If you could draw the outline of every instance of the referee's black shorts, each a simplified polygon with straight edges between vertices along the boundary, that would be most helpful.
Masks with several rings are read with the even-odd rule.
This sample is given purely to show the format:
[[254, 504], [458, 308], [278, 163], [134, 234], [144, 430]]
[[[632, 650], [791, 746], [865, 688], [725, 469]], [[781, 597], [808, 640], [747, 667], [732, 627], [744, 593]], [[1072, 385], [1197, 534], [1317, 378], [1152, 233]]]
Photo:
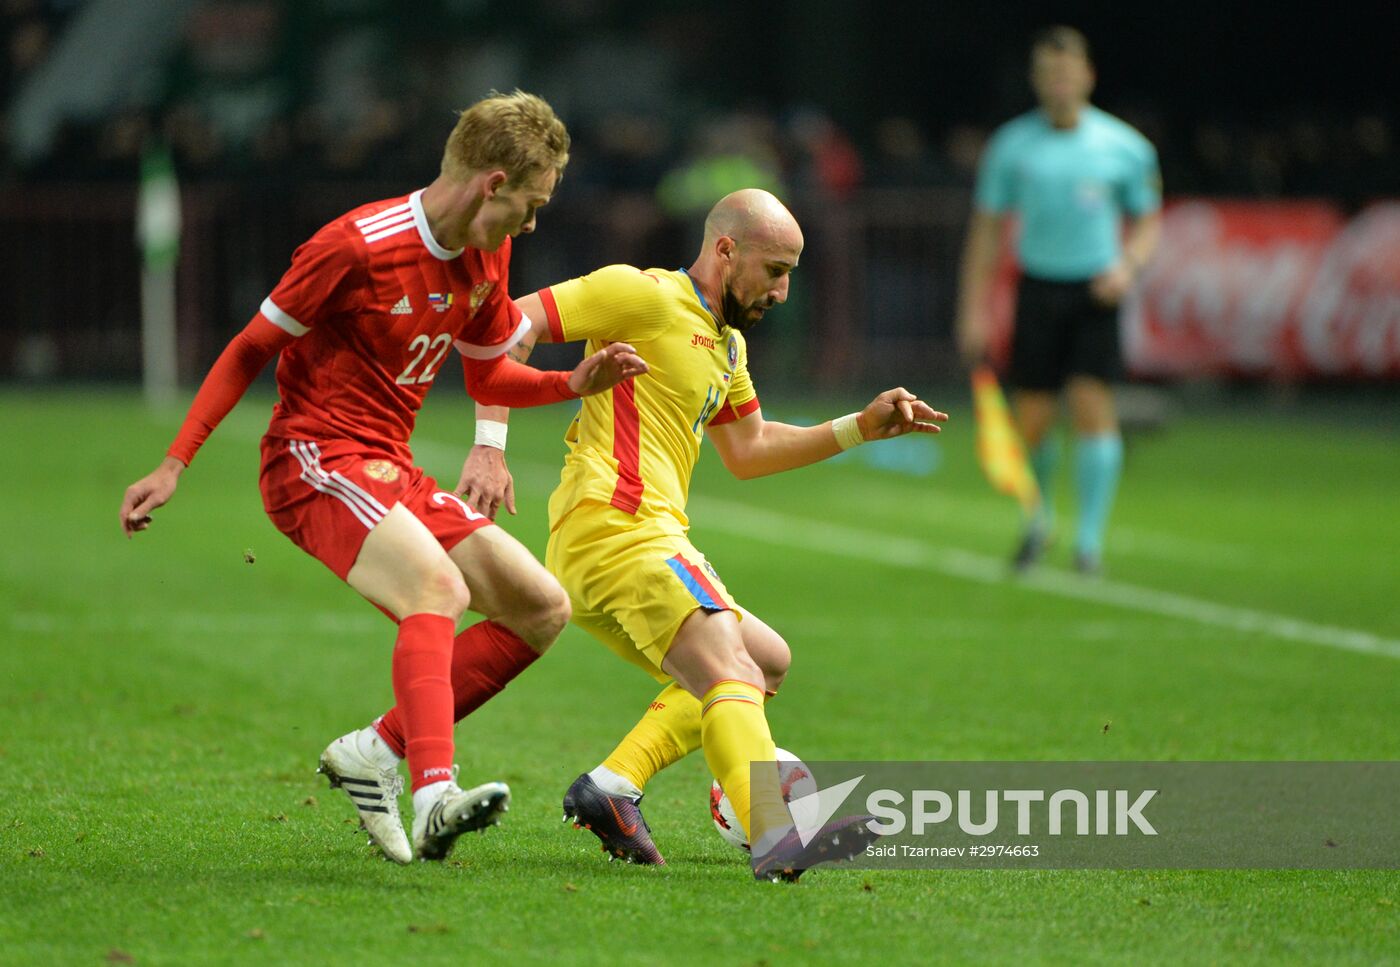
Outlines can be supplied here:
[[1014, 388], [1033, 390], [1059, 391], [1071, 376], [1091, 376], [1110, 383], [1122, 378], [1122, 365], [1117, 306], [1103, 306], [1091, 294], [1089, 281], [1064, 282], [1044, 280], [1023, 275], [1019, 283], [1008, 382]]

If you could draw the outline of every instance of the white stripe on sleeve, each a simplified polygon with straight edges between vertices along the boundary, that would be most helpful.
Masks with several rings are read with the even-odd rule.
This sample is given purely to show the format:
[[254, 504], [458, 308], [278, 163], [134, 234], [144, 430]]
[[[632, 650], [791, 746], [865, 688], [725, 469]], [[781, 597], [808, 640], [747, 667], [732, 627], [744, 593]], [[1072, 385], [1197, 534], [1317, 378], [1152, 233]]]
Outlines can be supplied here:
[[280, 308], [268, 296], [261, 305], [260, 311], [268, 320], [294, 337], [301, 337], [311, 330]]
[[491, 346], [485, 346], [468, 343], [460, 340], [454, 341], [454, 345], [461, 355], [474, 359], [483, 360], [495, 358], [507, 352], [521, 341], [531, 328], [532, 324], [530, 318], [522, 313], [522, 317], [519, 325], [509, 338], [502, 342]]

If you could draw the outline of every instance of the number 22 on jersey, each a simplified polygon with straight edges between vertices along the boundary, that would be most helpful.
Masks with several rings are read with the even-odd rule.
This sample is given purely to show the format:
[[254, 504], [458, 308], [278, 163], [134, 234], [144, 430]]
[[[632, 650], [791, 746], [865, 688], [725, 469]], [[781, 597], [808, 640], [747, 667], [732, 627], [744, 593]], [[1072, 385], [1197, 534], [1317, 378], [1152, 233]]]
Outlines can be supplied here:
[[[423, 334], [417, 336], [409, 343], [408, 352], [414, 354], [405, 369], [396, 378], [396, 383], [406, 385], [431, 383], [452, 342], [452, 336], [446, 332], [433, 337]], [[420, 372], [414, 373], [416, 369], [431, 352], [432, 356]]]

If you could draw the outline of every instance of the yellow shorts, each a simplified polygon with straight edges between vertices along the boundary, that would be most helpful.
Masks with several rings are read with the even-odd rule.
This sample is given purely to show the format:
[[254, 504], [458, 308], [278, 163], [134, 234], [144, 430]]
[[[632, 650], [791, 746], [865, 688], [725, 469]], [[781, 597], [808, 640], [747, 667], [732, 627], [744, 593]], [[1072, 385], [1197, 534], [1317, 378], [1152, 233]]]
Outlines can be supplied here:
[[638, 518], [601, 502], [584, 501], [572, 510], [552, 531], [546, 551], [545, 566], [559, 580], [572, 601], [573, 621], [625, 660], [637, 665], [662, 682], [670, 679], [660, 666], [682, 622], [698, 608], [714, 611], [732, 610], [738, 618], [742, 614], [712, 566], [689, 541], [680, 523], [669, 518]]

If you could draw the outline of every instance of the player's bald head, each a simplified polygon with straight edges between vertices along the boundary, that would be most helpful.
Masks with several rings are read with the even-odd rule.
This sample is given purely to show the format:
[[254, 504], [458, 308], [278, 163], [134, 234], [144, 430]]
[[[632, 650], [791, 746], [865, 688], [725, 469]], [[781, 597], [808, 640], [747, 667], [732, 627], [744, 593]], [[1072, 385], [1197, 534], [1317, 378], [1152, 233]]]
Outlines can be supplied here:
[[732, 238], [738, 246], [800, 251], [803, 245], [803, 236], [795, 218], [775, 196], [762, 189], [751, 188], [734, 191], [720, 199], [710, 211], [705, 221], [705, 248], [712, 248], [716, 240], [724, 235]]
[[765, 190], [749, 188], [730, 193], [718, 201], [705, 219], [705, 240], [692, 271], [718, 301], [717, 312], [723, 323], [741, 331], [756, 325], [767, 310], [787, 299], [790, 273], [797, 267], [804, 239], [795, 218], [777, 198]]

